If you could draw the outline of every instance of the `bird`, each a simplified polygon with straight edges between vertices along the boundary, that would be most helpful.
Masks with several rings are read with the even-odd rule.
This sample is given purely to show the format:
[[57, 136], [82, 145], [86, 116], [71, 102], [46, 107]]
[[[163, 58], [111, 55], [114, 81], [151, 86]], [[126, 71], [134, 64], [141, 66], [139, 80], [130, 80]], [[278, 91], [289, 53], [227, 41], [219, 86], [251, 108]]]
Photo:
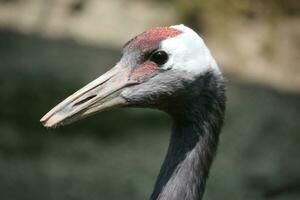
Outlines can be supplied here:
[[109, 70], [67, 98], [52, 109], [39, 121], [46, 127], [55, 127], [68, 124], [102, 111], [122, 107], [153, 108], [167, 113], [172, 120], [171, 134], [166, 155], [159, 173], [150, 200], [200, 200], [203, 196], [211, 165], [216, 153], [220, 134], [223, 125], [226, 103], [226, 88], [223, 74], [202, 38], [192, 29], [182, 24], [169, 26], [151, 28], [137, 35], [123, 46], [121, 59]]

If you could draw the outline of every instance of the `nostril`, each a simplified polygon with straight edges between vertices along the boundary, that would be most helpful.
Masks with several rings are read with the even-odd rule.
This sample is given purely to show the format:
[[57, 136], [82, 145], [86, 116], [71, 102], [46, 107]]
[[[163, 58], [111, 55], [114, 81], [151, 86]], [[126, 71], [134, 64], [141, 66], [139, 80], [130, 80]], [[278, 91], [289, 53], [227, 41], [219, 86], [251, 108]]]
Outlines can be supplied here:
[[92, 99], [98, 95], [93, 95], [91, 96], [90, 96], [74, 104], [73, 107], [80, 105]]

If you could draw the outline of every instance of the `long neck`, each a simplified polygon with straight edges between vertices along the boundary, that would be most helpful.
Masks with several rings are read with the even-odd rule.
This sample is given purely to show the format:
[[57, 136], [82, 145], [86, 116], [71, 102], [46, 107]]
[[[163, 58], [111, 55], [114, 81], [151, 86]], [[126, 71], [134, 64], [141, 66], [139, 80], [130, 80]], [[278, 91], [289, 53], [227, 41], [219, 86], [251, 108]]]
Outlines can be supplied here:
[[225, 106], [224, 88], [219, 88], [217, 87], [212, 90], [202, 91], [201, 94], [192, 100], [179, 112], [172, 113], [174, 120], [171, 138], [167, 154], [161, 169], [153, 192], [151, 196], [151, 200], [201, 200], [204, 193], [206, 182], [211, 164], [217, 148], [219, 133], [222, 125]]

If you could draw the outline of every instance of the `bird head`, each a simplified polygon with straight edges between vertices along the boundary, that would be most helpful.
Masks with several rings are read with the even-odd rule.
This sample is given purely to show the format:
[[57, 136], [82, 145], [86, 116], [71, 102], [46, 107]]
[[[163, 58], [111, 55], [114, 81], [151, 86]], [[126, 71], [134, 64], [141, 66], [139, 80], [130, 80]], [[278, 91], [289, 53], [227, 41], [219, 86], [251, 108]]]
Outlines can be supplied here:
[[216, 63], [205, 44], [198, 34], [191, 29], [183, 25], [176, 25], [174, 26], [153, 28], [138, 35], [129, 41], [123, 46], [121, 59], [114, 67], [67, 98], [47, 113], [41, 120], [44, 126], [51, 127], [70, 123], [98, 112], [117, 107], [149, 107], [163, 109], [177, 102], [176, 95], [179, 99], [189, 95], [185, 87], [207, 72], [212, 72], [217, 75], [221, 73]]

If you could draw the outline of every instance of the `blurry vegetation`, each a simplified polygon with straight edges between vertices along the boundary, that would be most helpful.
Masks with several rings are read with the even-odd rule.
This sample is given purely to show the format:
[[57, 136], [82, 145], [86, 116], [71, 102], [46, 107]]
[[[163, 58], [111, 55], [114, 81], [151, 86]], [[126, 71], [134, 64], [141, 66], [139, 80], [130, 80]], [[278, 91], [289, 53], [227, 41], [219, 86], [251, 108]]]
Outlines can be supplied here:
[[190, 1], [182, 0], [170, 0], [172, 1], [163, 0], [166, 2], [173, 2], [178, 12], [181, 21], [199, 31], [204, 31], [206, 24], [222, 26], [227, 23], [236, 18], [253, 19], [260, 18], [264, 18], [269, 20], [273, 20], [279, 17], [284, 16], [292, 16], [300, 14], [300, 1], [296, 0], [241, 0], [229, 0], [225, 1], [221, 0], [211, 0], [207, 1], [201, 0], [188, 0]]
[[21, 0], [0, 0], [0, 3], [12, 3], [19, 2]]
[[[39, 200], [92, 199], [127, 200], [148, 199], [152, 189], [168, 144], [170, 128], [170, 122], [167, 116], [158, 111], [139, 109], [123, 109], [99, 114], [93, 117], [68, 126], [55, 129], [45, 129], [39, 122], [40, 117], [53, 106], [86, 83], [100, 75], [116, 62], [120, 56], [119, 48], [83, 45], [67, 39], [54, 40], [36, 35], [27, 35], [0, 29], [0, 90], [2, 94], [0, 100], [1, 107], [0, 112], [0, 200]], [[290, 94], [258, 84], [252, 84], [236, 81], [227, 74], [228, 102], [225, 124], [221, 137], [220, 148], [211, 172], [205, 199], [214, 200], [225, 199], [262, 200], [266, 199], [283, 200], [298, 200], [300, 196], [300, 133], [300, 97], [299, 93]], [[271, 59], [277, 56], [275, 46], [282, 43], [277, 43], [273, 26], [280, 18], [299, 17], [300, 0], [156, 0], [157, 3], [174, 4], [178, 20], [202, 32], [208, 32], [211, 28], [220, 33], [233, 21], [242, 21], [246, 25], [257, 20], [268, 21], [268, 37], [263, 40], [259, 54]], [[88, 9], [89, 0], [71, 0], [64, 4], [64, 10], [78, 17]], [[43, 29], [47, 23], [55, 1], [45, 0], [46, 4], [39, 13], [38, 28]], [[6, 4], [24, 2], [20, 0], [0, 0], [0, 4]], [[293, 63], [294, 71], [298, 68], [297, 63]], [[300, 47], [300, 39], [294, 40]]]
[[81, 12], [84, 8], [87, 2], [86, 0], [72, 0], [70, 3], [70, 9], [71, 13], [75, 14]]
[[[45, 129], [39, 122], [39, 118], [54, 105], [86, 83], [103, 72], [117, 61], [120, 55], [118, 50], [108, 48], [80, 45], [68, 40], [49, 40], [0, 30], [1, 73], [0, 78], [0, 88], [2, 95], [0, 102], [2, 106], [0, 116], [0, 200], [20, 199], [25, 200], [105, 199], [114, 200], [133, 200], [148, 199], [151, 192], [168, 144], [170, 125], [168, 117], [160, 112], [141, 109], [123, 109], [100, 114], [74, 124], [56, 129]], [[299, 200], [300, 192], [299, 153], [300, 136], [299, 132], [300, 128], [300, 98], [299, 94], [288, 94], [259, 85], [236, 82], [228, 79], [228, 104], [224, 129], [222, 133], [219, 151], [211, 172], [205, 199], [214, 200], [225, 199], [262, 200], [266, 199], [287, 200]]]

